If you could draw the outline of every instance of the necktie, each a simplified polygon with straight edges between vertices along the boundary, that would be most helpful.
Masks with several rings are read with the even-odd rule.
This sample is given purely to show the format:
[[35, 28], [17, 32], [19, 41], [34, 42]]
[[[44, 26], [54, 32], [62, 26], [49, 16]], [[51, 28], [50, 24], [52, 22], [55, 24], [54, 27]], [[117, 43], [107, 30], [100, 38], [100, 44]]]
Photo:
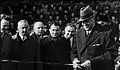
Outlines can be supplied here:
[[88, 30], [87, 33], [88, 37], [90, 33]]
[[89, 36], [89, 31], [88, 32], [87, 30], [85, 35], [87, 39]]

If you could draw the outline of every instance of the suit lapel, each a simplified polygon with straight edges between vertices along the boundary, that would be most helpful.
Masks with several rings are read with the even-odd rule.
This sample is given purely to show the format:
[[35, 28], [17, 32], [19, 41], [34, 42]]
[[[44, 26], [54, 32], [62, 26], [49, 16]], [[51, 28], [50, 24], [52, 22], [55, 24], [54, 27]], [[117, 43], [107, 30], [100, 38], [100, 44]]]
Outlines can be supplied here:
[[101, 33], [97, 31], [93, 31], [87, 39], [85, 43], [85, 46], [89, 45], [91, 43], [96, 39], [97, 39], [97, 38], [100, 34]]
[[79, 49], [77, 49], [81, 52], [83, 50], [85, 42], [86, 42], [85, 31], [82, 27], [77, 33], [76, 36], [77, 34], [76, 39], [77, 44], [76, 42], [76, 44]]
[[92, 32], [88, 38], [86, 40], [82, 49], [80, 53], [82, 55], [88, 46], [89, 45], [99, 37], [100, 33], [99, 31], [94, 31], [96, 30], [92, 31]]
[[38, 40], [38, 39], [35, 33], [33, 33], [32, 36], [34, 40]]

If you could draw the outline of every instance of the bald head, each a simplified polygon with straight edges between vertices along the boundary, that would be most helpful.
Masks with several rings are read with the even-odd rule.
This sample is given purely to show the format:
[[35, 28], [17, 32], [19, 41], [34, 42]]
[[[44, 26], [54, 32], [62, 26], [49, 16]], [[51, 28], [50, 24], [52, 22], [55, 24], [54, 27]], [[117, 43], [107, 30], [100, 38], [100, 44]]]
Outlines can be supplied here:
[[5, 33], [9, 32], [9, 21], [5, 19], [2, 19], [1, 22], [1, 32], [4, 32]]
[[23, 36], [28, 34], [29, 26], [28, 22], [25, 20], [20, 20], [18, 23], [18, 28], [17, 26], [19, 34], [23, 35]]
[[44, 31], [44, 26], [43, 22], [37, 21], [39, 22], [35, 22], [33, 28], [34, 31], [36, 35], [41, 36], [39, 35], [43, 35]]

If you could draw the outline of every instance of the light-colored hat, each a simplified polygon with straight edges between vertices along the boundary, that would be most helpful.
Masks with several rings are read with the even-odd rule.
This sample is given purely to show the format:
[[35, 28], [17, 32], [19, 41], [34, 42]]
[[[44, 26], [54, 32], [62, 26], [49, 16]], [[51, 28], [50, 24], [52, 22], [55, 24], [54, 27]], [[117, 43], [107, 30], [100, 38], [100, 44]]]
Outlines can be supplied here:
[[93, 12], [91, 7], [89, 5], [80, 9], [80, 20], [79, 18], [78, 22], [82, 22], [91, 18], [95, 15], [95, 12]]

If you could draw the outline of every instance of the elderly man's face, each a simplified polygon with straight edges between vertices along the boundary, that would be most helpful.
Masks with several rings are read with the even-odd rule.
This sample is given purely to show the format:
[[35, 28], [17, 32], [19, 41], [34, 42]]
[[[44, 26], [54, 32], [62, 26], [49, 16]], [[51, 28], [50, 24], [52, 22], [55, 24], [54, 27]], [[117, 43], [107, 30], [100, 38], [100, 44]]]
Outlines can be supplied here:
[[66, 38], [70, 38], [74, 36], [75, 34], [75, 30], [76, 32], [75, 27], [67, 26], [65, 29], [65, 34], [64, 34]]
[[28, 34], [29, 27], [28, 23], [26, 23], [22, 22], [22, 23], [18, 25], [18, 32], [22, 35], [24, 36]]
[[87, 20], [83, 22], [82, 23], [82, 24], [84, 28], [84, 29], [88, 31], [92, 29], [95, 24], [94, 22], [94, 18], [92, 18]]
[[58, 26], [52, 25], [49, 30], [51, 36], [54, 37], [58, 37], [60, 33], [60, 26]]
[[34, 31], [36, 35], [43, 35], [44, 31], [44, 24], [41, 22], [36, 22], [34, 25]]
[[1, 21], [1, 32], [6, 33], [10, 32], [9, 31], [9, 21], [5, 20]]

